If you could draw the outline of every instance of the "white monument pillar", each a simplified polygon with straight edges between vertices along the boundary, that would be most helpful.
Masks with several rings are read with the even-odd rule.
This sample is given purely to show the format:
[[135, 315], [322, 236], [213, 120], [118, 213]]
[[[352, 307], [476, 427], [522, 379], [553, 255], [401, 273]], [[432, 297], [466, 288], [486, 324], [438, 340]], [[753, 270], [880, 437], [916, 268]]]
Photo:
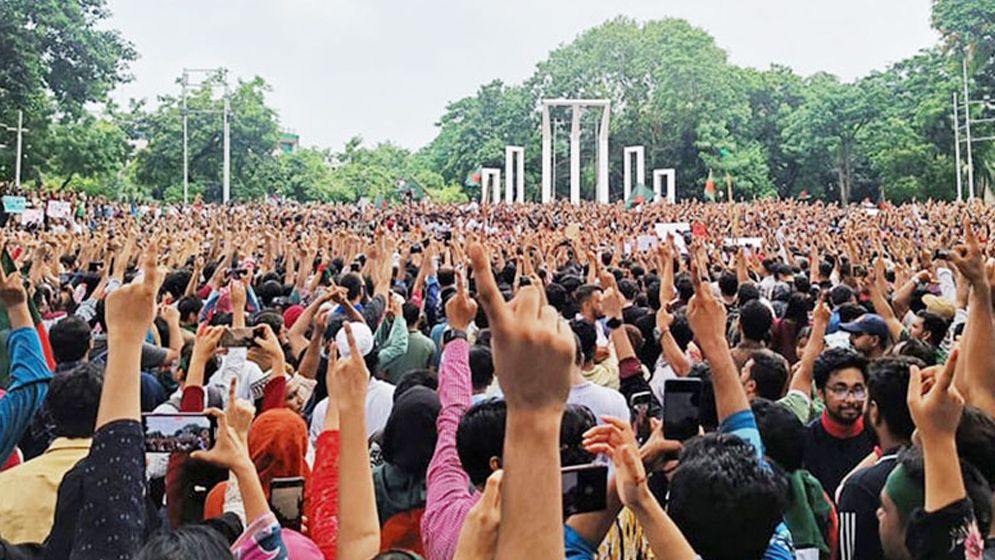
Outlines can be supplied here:
[[609, 102], [605, 101], [603, 107], [603, 111], [599, 133], [598, 156], [597, 199], [599, 203], [605, 204], [609, 203], [609, 187], [608, 183], [609, 143], [610, 107]]
[[572, 108], [572, 112], [570, 142], [570, 193], [571, 203], [575, 205], [580, 204], [580, 110], [580, 106], [575, 104]]
[[543, 102], [542, 109], [542, 171], [541, 202], [545, 204], [552, 201], [552, 189], [551, 166], [552, 150], [549, 109], [549, 105]]
[[[524, 203], [524, 147], [520, 146], [506, 146], [505, 155], [505, 192], [506, 202], [510, 204], [514, 202], [520, 203]], [[515, 160], [517, 155], [517, 163]]]
[[667, 178], [667, 202], [671, 204], [676, 204], [676, 176], [675, 169], [669, 168], [667, 169], [655, 169], [653, 172], [653, 178], [654, 200], [659, 202], [661, 195], [662, 182], [663, 176]]
[[624, 200], [628, 200], [630, 196], [632, 188], [632, 178], [631, 159], [630, 155], [636, 155], [636, 174], [637, 184], [645, 185], [645, 151], [644, 146], [630, 146], [624, 148], [623, 153], [624, 157], [623, 164], [624, 192]]
[[481, 168], [481, 203], [492, 202], [496, 204], [501, 202], [501, 197], [500, 170], [497, 168]]

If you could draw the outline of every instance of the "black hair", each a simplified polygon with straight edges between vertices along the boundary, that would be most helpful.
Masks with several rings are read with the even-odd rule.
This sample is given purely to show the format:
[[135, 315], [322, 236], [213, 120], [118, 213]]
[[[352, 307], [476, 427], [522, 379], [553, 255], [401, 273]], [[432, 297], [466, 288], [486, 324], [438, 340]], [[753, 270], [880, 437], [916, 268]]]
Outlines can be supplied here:
[[854, 321], [868, 311], [863, 307], [857, 304], [851, 303], [844, 303], [837, 308], [836, 311], [839, 316], [841, 324]]
[[87, 354], [90, 349], [91, 335], [91, 329], [88, 323], [75, 315], [71, 315], [54, 324], [49, 331], [49, 338], [54, 359], [58, 363], [67, 363], [82, 360]]
[[599, 286], [589, 284], [585, 284], [576, 289], [575, 296], [575, 301], [579, 308], [597, 293], [600, 293], [604, 290]]
[[251, 326], [255, 327], [265, 324], [269, 325], [274, 335], [279, 336], [280, 332], [284, 325], [283, 315], [272, 309], [265, 309], [255, 314], [252, 318]]
[[183, 269], [167, 274], [160, 289], [161, 294], [167, 293], [171, 295], [174, 300], [182, 297], [193, 273], [187, 269]]
[[595, 325], [586, 319], [575, 319], [570, 322], [570, 326], [577, 338], [578, 346], [578, 351], [582, 357], [582, 363], [590, 362], [594, 360], [597, 348], [597, 333]]
[[935, 347], [928, 343], [918, 339], [910, 338], [905, 340], [901, 341], [892, 348], [893, 355], [914, 358], [922, 362], [924, 366], [928, 367], [936, 365], [937, 359]]
[[949, 328], [949, 324], [944, 318], [937, 314], [924, 310], [919, 312], [915, 315], [924, 321], [924, 328], [929, 334], [929, 342], [937, 346], [942, 343], [946, 336]]
[[418, 306], [410, 302], [405, 302], [402, 306], [402, 314], [407, 326], [410, 328], [415, 326], [420, 318], [421, 312]]
[[634, 280], [624, 279], [618, 283], [618, 287], [619, 291], [625, 299], [631, 301], [635, 299], [639, 292], [639, 286]]
[[811, 300], [808, 295], [803, 292], [799, 293], [791, 293], [788, 299], [787, 306], [784, 314], [784, 318], [793, 320], [798, 329], [808, 324], [808, 313], [811, 309]]
[[753, 362], [750, 372], [750, 377], [756, 384], [756, 392], [759, 397], [772, 400], [776, 400], [784, 396], [789, 377], [788, 364], [783, 357], [769, 350], [756, 350], [749, 355]]
[[816, 359], [813, 365], [813, 378], [817, 388], [822, 390], [833, 373], [843, 369], [852, 368], [859, 369], [866, 380], [867, 359], [861, 354], [853, 350], [845, 348], [831, 348], [822, 352]]
[[[967, 496], [972, 504], [979, 530], [984, 535], [989, 534], [992, 518], [992, 487], [975, 466], [965, 461], [960, 461], [960, 468]], [[904, 449], [899, 455], [898, 461], [904, 468], [910, 479], [921, 487], [925, 489], [925, 466], [921, 449], [913, 446]], [[906, 522], [907, 518], [901, 521]]]
[[469, 354], [469, 364], [471, 372], [471, 376], [472, 386], [474, 390], [483, 390], [490, 386], [493, 381], [494, 375], [494, 370], [493, 355], [490, 348], [479, 344], [476, 344], [470, 347]]
[[804, 452], [805, 427], [795, 414], [786, 407], [768, 399], [758, 398], [751, 403], [751, 407], [766, 450], [766, 455], [786, 471], [790, 473], [802, 468]]
[[794, 278], [794, 284], [795, 290], [804, 294], [809, 292], [812, 286], [811, 281], [808, 277], [802, 274], [797, 274]]
[[670, 327], [670, 331], [675, 340], [682, 351], [686, 351], [688, 346], [693, 339], [694, 335], [687, 317], [686, 311], [682, 309], [673, 314], [674, 319]]
[[700, 423], [706, 432], [711, 432], [716, 430], [719, 424], [711, 369], [708, 362], [702, 362], [692, 366], [692, 367], [687, 377], [700, 379], [702, 383], [702, 388], [699, 409], [699, 413]]
[[55, 375], [50, 382], [45, 402], [45, 407], [54, 424], [56, 437], [85, 438], [92, 437], [94, 431], [100, 399], [104, 374], [103, 367], [91, 362], [82, 362], [69, 370]]
[[739, 305], [743, 307], [747, 302], [760, 299], [760, 291], [757, 285], [752, 282], [744, 282], [739, 285], [737, 292], [737, 297]]
[[968, 461], [978, 469], [989, 484], [995, 487], [995, 420], [982, 410], [971, 406], [965, 407], [956, 432], [956, 441], [958, 452], [962, 459]]
[[548, 303], [559, 312], [562, 313], [566, 307], [568, 302], [568, 294], [566, 289], [562, 286], [555, 283], [550, 283], [545, 289]]
[[591, 463], [595, 457], [583, 448], [583, 434], [597, 424], [596, 418], [591, 410], [587, 406], [576, 404], [568, 404], [564, 411], [560, 433], [560, 448], [561, 466], [571, 466]]
[[273, 306], [273, 300], [284, 295], [284, 286], [279, 281], [273, 280], [266, 280], [259, 285], [254, 292], [264, 308]]
[[[675, 288], [681, 301], [685, 302], [689, 301], [694, 294], [695, 288], [689, 274], [681, 272], [675, 279]], [[661, 304], [665, 304], [667, 302], [661, 302]]]
[[758, 300], [751, 300], [740, 306], [739, 324], [744, 338], [755, 341], [765, 341], [769, 336], [771, 327], [773, 323], [773, 315], [768, 307]]
[[738, 290], [739, 284], [738, 278], [736, 274], [730, 271], [725, 271], [720, 276], [718, 280], [718, 285], [722, 295], [728, 297], [732, 297], [736, 295]]
[[910, 366], [925, 367], [922, 363], [914, 358], [902, 357], [884, 357], [872, 361], [867, 365], [866, 374], [869, 401], [875, 402], [880, 415], [887, 424], [889, 431], [897, 438], [910, 441], [915, 427], [907, 402]]
[[830, 302], [834, 308], [847, 303], [852, 303], [855, 297], [853, 290], [848, 286], [844, 284], [839, 284], [831, 289], [829, 295]]
[[834, 267], [833, 263], [826, 261], [821, 261], [818, 266], [818, 273], [821, 278], [829, 278], [831, 275]]
[[138, 560], [215, 560], [223, 558], [232, 558], [228, 543], [218, 531], [202, 525], [182, 525], [170, 531], [158, 531], [151, 536], [134, 558]]
[[188, 296], [183, 296], [177, 303], [177, 310], [179, 311], [181, 320], [186, 320], [192, 313], [193, 317], [192, 322], [197, 322], [199, 313], [203, 307], [203, 301], [197, 295], [190, 295]]
[[453, 286], [455, 285], [455, 270], [451, 267], [443, 267], [439, 269], [437, 277], [441, 288]]
[[781, 522], [787, 505], [788, 485], [786, 479], [768, 466], [758, 457], [752, 444], [732, 434], [707, 434], [686, 442], [670, 486], [669, 513], [694, 550], [706, 560], [726, 560], [761, 559], [776, 527]]
[[507, 410], [504, 400], [485, 400], [469, 408], [460, 420], [456, 435], [456, 448], [463, 468], [469, 477], [472, 484], [476, 486], [482, 485], [491, 474], [490, 461], [491, 457], [503, 457], [503, 451]]
[[364, 287], [364, 281], [358, 274], [350, 272], [341, 277], [338, 282], [339, 286], [343, 287], [347, 289], [347, 298], [350, 302], [355, 300], [362, 295]]
[[415, 369], [404, 372], [396, 384], [393, 395], [393, 402], [396, 402], [401, 395], [408, 390], [417, 386], [422, 386], [432, 390], [437, 390], [438, 386], [438, 380], [436, 375], [427, 369]]

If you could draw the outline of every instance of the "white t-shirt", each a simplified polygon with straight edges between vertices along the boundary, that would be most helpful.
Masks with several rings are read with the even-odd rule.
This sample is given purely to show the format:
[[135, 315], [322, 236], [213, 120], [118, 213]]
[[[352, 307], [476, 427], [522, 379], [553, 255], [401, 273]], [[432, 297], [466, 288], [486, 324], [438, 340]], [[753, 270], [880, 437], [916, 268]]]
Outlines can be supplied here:
[[[365, 403], [366, 431], [367, 438], [384, 428], [392, 410], [395, 386], [379, 379], [371, 378], [368, 386]], [[309, 431], [310, 439], [313, 446], [323, 430], [328, 404], [327, 396], [316, 405], [313, 413]]]
[[576, 404], [586, 406], [593, 412], [599, 423], [603, 423], [601, 417], [606, 415], [615, 417], [626, 421], [630, 419], [629, 408], [624, 396], [618, 391], [601, 386], [587, 380], [586, 382], [572, 386], [567, 400], [567, 404]]

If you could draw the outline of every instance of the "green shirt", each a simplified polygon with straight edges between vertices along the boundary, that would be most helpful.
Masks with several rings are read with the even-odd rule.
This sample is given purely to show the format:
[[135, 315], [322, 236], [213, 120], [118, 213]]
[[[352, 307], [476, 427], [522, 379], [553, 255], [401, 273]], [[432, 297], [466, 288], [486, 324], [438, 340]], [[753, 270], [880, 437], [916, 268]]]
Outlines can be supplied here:
[[387, 381], [396, 384], [404, 374], [411, 370], [426, 369], [433, 363], [436, 350], [435, 344], [431, 339], [418, 331], [408, 333], [407, 349], [405, 353], [386, 366], [382, 370]]
[[819, 398], [811, 399], [800, 391], [792, 390], [784, 397], [777, 401], [780, 404], [795, 414], [803, 424], [807, 424], [820, 416], [825, 406]]

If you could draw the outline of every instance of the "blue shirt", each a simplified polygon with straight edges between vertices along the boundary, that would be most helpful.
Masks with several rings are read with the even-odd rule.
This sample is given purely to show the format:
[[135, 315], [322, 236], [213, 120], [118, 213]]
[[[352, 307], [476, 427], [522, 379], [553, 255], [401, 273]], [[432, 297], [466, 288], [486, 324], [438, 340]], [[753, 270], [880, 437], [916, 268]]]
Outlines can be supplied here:
[[10, 362], [10, 373], [12, 380], [6, 394], [0, 401], [0, 465], [5, 462], [30, 424], [37, 411], [41, 409], [47, 394], [48, 382], [52, 377], [43, 353], [39, 336], [34, 327], [23, 327], [11, 332], [7, 339], [7, 350]]
[[[764, 456], [765, 450], [752, 410], [745, 409], [728, 416], [719, 427], [719, 432], [735, 435], [752, 445], [762, 463], [767, 466]], [[793, 560], [795, 556], [792, 538], [786, 525], [783, 521], [776, 526], [769, 542], [767, 550], [763, 556], [763, 560]]]

